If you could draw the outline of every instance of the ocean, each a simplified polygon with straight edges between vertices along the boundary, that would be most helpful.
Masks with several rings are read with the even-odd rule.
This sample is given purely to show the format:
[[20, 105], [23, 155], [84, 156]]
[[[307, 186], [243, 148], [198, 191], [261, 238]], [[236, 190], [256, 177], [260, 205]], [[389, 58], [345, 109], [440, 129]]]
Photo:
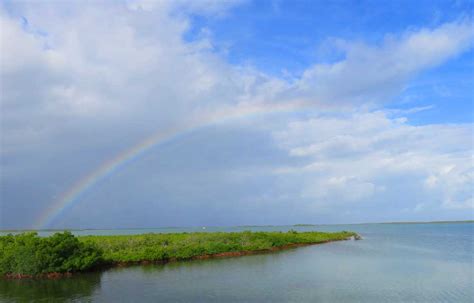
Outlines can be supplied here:
[[[359, 241], [351, 240], [303, 247], [267, 254], [221, 259], [215, 259], [109, 269], [105, 271], [79, 274], [69, 278], [54, 280], [10, 280], [0, 279], [0, 302], [378, 302], [474, 302], [474, 263], [473, 259], [474, 237], [474, 223], [427, 223], [423, 224], [369, 224], [300, 226], [175, 228], [120, 230], [91, 230], [73, 231], [76, 235], [95, 234], [131, 234], [156, 232], [230, 231], [253, 230], [273, 231], [294, 229], [300, 231], [333, 231], [348, 230], [358, 232], [364, 239]], [[44, 231], [39, 234], [46, 235], [51, 232]]]

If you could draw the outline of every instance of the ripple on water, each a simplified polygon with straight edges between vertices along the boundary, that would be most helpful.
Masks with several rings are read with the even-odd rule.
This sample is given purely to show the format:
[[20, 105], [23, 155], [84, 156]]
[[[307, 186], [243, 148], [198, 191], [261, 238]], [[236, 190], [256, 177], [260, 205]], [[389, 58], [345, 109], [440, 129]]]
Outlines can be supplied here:
[[[468, 302], [474, 302], [472, 251], [474, 243], [473, 225], [459, 224], [397, 224], [393, 225], [368, 225], [313, 227], [322, 230], [355, 230], [365, 238], [361, 241], [350, 241], [311, 246], [271, 254], [216, 260], [210, 260], [139, 267], [115, 268], [104, 272], [81, 275], [70, 279], [51, 281], [12, 281], [0, 280], [0, 302], [69, 302], [73, 301], [120, 302], [314, 302]], [[279, 227], [271, 227], [273, 231]]]

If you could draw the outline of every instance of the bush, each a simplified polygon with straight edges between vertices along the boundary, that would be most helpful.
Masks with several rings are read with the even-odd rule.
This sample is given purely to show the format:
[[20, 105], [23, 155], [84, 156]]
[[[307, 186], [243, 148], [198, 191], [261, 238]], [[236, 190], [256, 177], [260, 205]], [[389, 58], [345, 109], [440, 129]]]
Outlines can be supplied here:
[[135, 235], [100, 236], [89, 236], [75, 237], [69, 232], [57, 233], [50, 237], [43, 238], [34, 233], [26, 233], [18, 235], [0, 236], [0, 275], [12, 274], [29, 275], [34, 276], [54, 272], [74, 272], [87, 270], [103, 262], [110, 264], [125, 262], [183, 260], [190, 259], [197, 256], [211, 255], [229, 252], [240, 252], [266, 250], [270, 250], [276, 247], [283, 247], [294, 244], [307, 244], [341, 240], [347, 239], [352, 236], [357, 237], [357, 233], [349, 232], [337, 232], [333, 233], [315, 232], [297, 232], [292, 230], [288, 232], [236, 232], [155, 234]]
[[173, 259], [181, 260], [190, 259], [197, 256], [219, 254], [218, 253], [264, 250], [295, 244], [302, 244], [319, 243], [329, 241], [344, 240], [356, 234], [352, 232], [338, 232], [334, 233], [314, 232], [299, 232], [295, 231], [283, 232], [257, 232], [246, 231], [242, 232], [189, 233], [150, 234], [142, 235], [80, 236], [79, 241], [87, 243], [94, 243], [102, 249], [105, 262], [112, 264], [123, 262], [156, 261], [165, 261]]
[[8, 274], [37, 275], [54, 272], [60, 272], [60, 273], [81, 271], [89, 269], [102, 261], [102, 252], [94, 243], [82, 242], [69, 232], [57, 233], [50, 237], [44, 238], [38, 236], [37, 233], [25, 233], [13, 236], [13, 235], [4, 236], [0, 237], [0, 274], [4, 275]]

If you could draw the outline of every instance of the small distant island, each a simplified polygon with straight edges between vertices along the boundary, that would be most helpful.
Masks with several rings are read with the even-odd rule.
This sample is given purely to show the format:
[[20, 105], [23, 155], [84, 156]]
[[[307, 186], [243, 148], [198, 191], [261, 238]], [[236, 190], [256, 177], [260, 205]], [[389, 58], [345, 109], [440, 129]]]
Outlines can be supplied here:
[[287, 232], [252, 232], [248, 231], [240, 232], [183, 233], [154, 234], [101, 236], [75, 236], [68, 231], [60, 232], [48, 237], [39, 237], [36, 232], [32, 232], [13, 235], [0, 236], [0, 275], [6, 278], [36, 278], [40, 277], [53, 278], [68, 276], [74, 273], [89, 271], [106, 267], [138, 264], [161, 263], [189, 260], [230, 257], [269, 252], [303, 246], [352, 239], [361, 239], [357, 233], [348, 231], [334, 232], [299, 232], [291, 230]]
[[295, 224], [292, 226], [299, 227], [307, 227], [318, 226], [315, 224]]
[[379, 224], [457, 224], [470, 223], [474, 223], [474, 220], [458, 220], [456, 221], [402, 221], [386, 222], [376, 223]]

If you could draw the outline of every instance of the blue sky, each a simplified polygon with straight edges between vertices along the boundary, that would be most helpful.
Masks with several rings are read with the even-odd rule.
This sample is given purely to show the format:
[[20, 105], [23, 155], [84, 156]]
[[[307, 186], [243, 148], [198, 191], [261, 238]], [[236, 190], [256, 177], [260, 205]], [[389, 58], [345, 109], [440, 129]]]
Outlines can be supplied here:
[[[64, 227], [99, 228], [177, 226], [366, 222], [473, 219], [474, 170], [472, 165], [474, 81], [472, 1], [244, 1], [177, 1], [29, 2], [1, 1], [1, 69], [0, 228]], [[63, 197], [109, 162], [127, 153], [132, 155], [126, 165], [112, 168], [68, 202]], [[138, 155], [131, 153], [151, 136], [162, 138]], [[51, 221], [41, 219], [52, 210]], [[56, 205], [67, 205], [62, 212]]]
[[203, 29], [209, 29], [216, 44], [224, 49], [230, 45], [228, 58], [231, 62], [238, 63], [251, 62], [266, 71], [279, 73], [284, 69], [297, 73], [301, 72], [309, 65], [319, 61], [331, 60], [330, 54], [325, 53], [321, 44], [332, 38], [363, 41], [376, 44], [381, 42], [387, 34], [394, 34], [423, 27], [435, 27], [445, 22], [451, 22], [461, 18], [468, 18], [472, 13], [472, 4], [468, 1], [393, 1], [386, 2], [373, 1], [244, 1], [242, 4], [228, 12], [222, 18], [210, 18], [198, 15], [191, 17], [192, 27], [185, 37], [189, 39], [197, 38]]
[[[223, 52], [228, 61], [237, 64], [249, 64], [269, 73], [282, 77], [289, 76], [298, 77], [310, 65], [323, 62], [334, 62], [344, 55], [331, 45], [332, 39], [343, 39], [353, 41], [360, 41], [371, 44], [380, 44], [387, 35], [416, 30], [425, 27], [434, 28], [446, 22], [451, 22], [464, 18], [472, 18], [472, 1], [466, 1], [324, 1], [248, 1], [237, 7], [221, 18], [209, 18], [201, 16], [192, 16], [192, 27], [185, 36], [189, 40], [198, 39], [203, 32], [209, 31], [217, 50]], [[455, 122], [472, 122], [472, 111], [473, 63], [474, 59], [472, 50], [451, 59], [449, 63], [418, 75], [408, 84], [404, 93], [394, 97], [394, 105], [400, 108], [418, 106], [433, 106], [433, 109], [414, 118], [414, 123]], [[409, 105], [404, 104], [410, 98]]]

